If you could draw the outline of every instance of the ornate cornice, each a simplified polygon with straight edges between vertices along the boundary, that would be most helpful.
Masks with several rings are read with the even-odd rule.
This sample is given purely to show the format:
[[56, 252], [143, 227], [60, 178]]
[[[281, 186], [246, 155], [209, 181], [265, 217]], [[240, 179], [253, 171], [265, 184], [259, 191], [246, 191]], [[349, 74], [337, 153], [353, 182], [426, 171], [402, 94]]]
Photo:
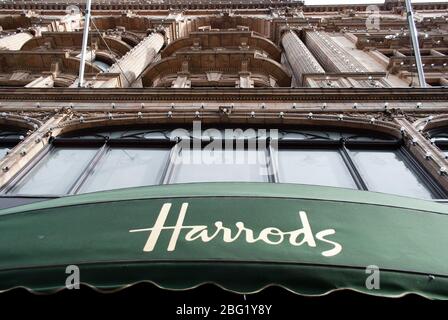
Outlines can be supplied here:
[[82, 88], [0, 88], [0, 101], [28, 101], [79, 102], [83, 101], [92, 103], [105, 102], [125, 102], [162, 101], [227, 101], [231, 102], [240, 101], [309, 101], [319, 103], [323, 101], [339, 101], [343, 102], [360, 101], [411, 101], [448, 102], [448, 90], [441, 88], [430, 88], [271, 88], [246, 88], [242, 89], [234, 88], [198, 88], [188, 89], [158, 88], [118, 88], [104, 89], [98, 88], [94, 89]]
[[[302, 7], [304, 2], [298, 1], [294, 2], [282, 1], [273, 1], [263, 0], [250, 2], [231, 0], [221, 1], [202, 3], [198, 1], [183, 2], [173, 1], [164, 1], [164, 3], [159, 3], [155, 0], [154, 3], [140, 3], [136, 2], [130, 3], [114, 1], [98, 1], [92, 4], [92, 11], [105, 10], [130, 10], [134, 11], [155, 10], [175, 10], [190, 9], [194, 10], [217, 9], [264, 9], [288, 7]], [[0, 4], [0, 9], [19, 10], [27, 9], [28, 10], [65, 10], [66, 6], [71, 4], [75, 5], [79, 5], [79, 1], [70, 0], [62, 3], [58, 1], [52, 0], [43, 2], [15, 1], [10, 0]]]
[[112, 112], [76, 112], [70, 116], [70, 118], [60, 123], [52, 128], [53, 133], [57, 135], [74, 131], [90, 128], [132, 126], [151, 125], [149, 126], [160, 125], [190, 126], [193, 121], [199, 120], [203, 123], [208, 124], [234, 123], [233, 124], [243, 123], [256, 126], [261, 125], [266, 125], [266, 121], [271, 126], [281, 126], [285, 125], [304, 126], [317, 126], [352, 129], [362, 129], [366, 131], [385, 133], [400, 138], [401, 136], [400, 127], [382, 113], [371, 113], [366, 115], [352, 114], [348, 113], [343, 115], [343, 119], [339, 114], [316, 114], [311, 116], [307, 114], [286, 114], [282, 117], [278, 117], [278, 112], [266, 111], [262, 112], [258, 111], [255, 117], [251, 116], [251, 110], [236, 110], [230, 114], [225, 114], [218, 110], [203, 110], [199, 115], [188, 110], [176, 110], [171, 117], [162, 119], [160, 112], [152, 112], [148, 111], [140, 112], [120, 112], [116, 111]]
[[[305, 5], [303, 1], [285, 1], [281, 0], [277, 1], [273, 0], [245, 1], [236, 0], [218, 1], [188, 1], [183, 2], [177, 1], [164, 1], [162, 4], [155, 0], [154, 3], [143, 2], [124, 2], [117, 0], [100, 0], [92, 4], [92, 11], [123, 11], [130, 10], [137, 12], [152, 10], [211, 10], [234, 9], [256, 10], [264, 9], [268, 11], [279, 8], [284, 9], [300, 8], [300, 10], [306, 13], [315, 12], [347, 12], [347, 10], [360, 11], [365, 11], [369, 4], [348, 4], [328, 5], [324, 4], [314, 5]], [[59, 11], [64, 12], [68, 5], [79, 5], [79, 1], [70, 0], [63, 2], [56, 0], [38, 1], [34, 2], [23, 0], [21, 1], [7, 0], [0, 4], [0, 11], [13, 11], [32, 10]], [[448, 8], [448, 3], [444, 2], [435, 2], [431, 3], [417, 3], [413, 5], [415, 10], [442, 10]], [[396, 11], [401, 9], [403, 5], [400, 1], [386, 1], [382, 4], [377, 4], [382, 11]]]

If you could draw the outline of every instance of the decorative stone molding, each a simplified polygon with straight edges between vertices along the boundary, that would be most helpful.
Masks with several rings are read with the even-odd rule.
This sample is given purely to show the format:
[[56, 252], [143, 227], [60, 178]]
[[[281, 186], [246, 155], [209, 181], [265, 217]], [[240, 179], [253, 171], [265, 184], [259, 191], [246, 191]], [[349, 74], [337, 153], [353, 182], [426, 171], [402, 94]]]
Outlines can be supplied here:
[[394, 120], [401, 128], [404, 135], [406, 146], [409, 151], [422, 165], [440, 185], [447, 189], [448, 187], [448, 178], [440, 168], [447, 168], [448, 162], [443, 153], [427, 139], [422, 134], [414, 125], [404, 118], [395, 118]]
[[[286, 109], [276, 110], [255, 110], [256, 117], [253, 117], [254, 108], [243, 108], [233, 109], [230, 114], [223, 114], [220, 107], [211, 109], [207, 108], [199, 110], [201, 121], [210, 125], [225, 123], [252, 125], [269, 123], [273, 125], [316, 126], [338, 129], [358, 129], [386, 134], [399, 138], [401, 137], [400, 126], [395, 123], [392, 118], [385, 117], [380, 113], [359, 114], [346, 112], [342, 121], [339, 114], [323, 113], [315, 113], [311, 118], [308, 113]], [[198, 108], [189, 108], [175, 109], [168, 106], [157, 111], [144, 110], [137, 112], [112, 111], [106, 112], [76, 112], [68, 119], [55, 126], [53, 135], [58, 135], [85, 129], [120, 126], [137, 126], [146, 125], [150, 126], [167, 125], [190, 126], [197, 118]], [[377, 120], [372, 122], [372, 117]], [[281, 111], [283, 116], [279, 117]]]
[[[0, 185], [2, 186], [13, 177], [36, 155], [48, 144], [52, 128], [65, 118], [69, 114], [66, 113], [62, 114], [57, 114], [49, 119], [43, 124], [39, 125], [36, 123], [29, 135], [20, 143], [11, 150], [7, 156], [0, 160], [0, 167], [2, 171], [0, 175]], [[36, 122], [38, 121], [34, 120], [32, 121]]]
[[[20, 88], [12, 89], [0, 88], [0, 101], [23, 102], [44, 101], [61, 103], [74, 102], [94, 103], [101, 102], [119, 102], [138, 103], [146, 101], [155, 101], [160, 102], [173, 100], [178, 101], [202, 101], [206, 100], [219, 101], [231, 100], [236, 101], [305, 101], [319, 103], [323, 101], [348, 102], [377, 102], [382, 105], [386, 101], [405, 104], [409, 102], [409, 108], [417, 111], [416, 102], [427, 102], [433, 105], [437, 102], [444, 106], [444, 108], [439, 107], [432, 109], [433, 111], [448, 112], [448, 92], [442, 88], [428, 88], [424, 89], [418, 88], [261, 88], [239, 91], [229, 88], [212, 89], [208, 88], [182, 89], [177, 89], [174, 96], [172, 90], [165, 88], [137, 88], [130, 90], [123, 88], [106, 89], [100, 88], [93, 90], [88, 88], [78, 89], [55, 88], [47, 89]], [[431, 110], [429, 107], [423, 106], [427, 110]]]

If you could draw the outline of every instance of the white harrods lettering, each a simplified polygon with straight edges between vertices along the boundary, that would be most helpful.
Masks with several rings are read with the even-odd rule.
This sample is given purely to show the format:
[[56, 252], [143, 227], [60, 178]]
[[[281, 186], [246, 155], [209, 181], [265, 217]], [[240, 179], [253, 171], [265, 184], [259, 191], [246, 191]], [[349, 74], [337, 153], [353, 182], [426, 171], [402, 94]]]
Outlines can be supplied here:
[[224, 243], [231, 243], [242, 237], [248, 243], [263, 242], [269, 245], [278, 245], [287, 240], [291, 246], [299, 246], [306, 245], [310, 247], [317, 247], [316, 239], [330, 248], [321, 252], [322, 256], [329, 257], [335, 256], [342, 251], [342, 247], [339, 243], [326, 238], [337, 233], [334, 229], [326, 229], [313, 234], [312, 229], [305, 211], [299, 211], [298, 216], [301, 225], [298, 229], [290, 231], [283, 231], [275, 227], [268, 227], [261, 230], [258, 234], [248, 227], [242, 222], [236, 222], [233, 228], [224, 226], [223, 221], [215, 221], [214, 228], [204, 225], [183, 225], [188, 207], [188, 203], [183, 203], [180, 210], [175, 226], [166, 226], [165, 223], [172, 205], [171, 203], [165, 203], [162, 207], [153, 227], [149, 228], [137, 229], [129, 230], [129, 232], [142, 232], [149, 231], [149, 235], [145, 245], [142, 251], [149, 252], [153, 251], [157, 244], [159, 237], [163, 231], [171, 231], [171, 237], [167, 247], [167, 251], [174, 251], [182, 231], [187, 231], [183, 237], [187, 242], [200, 241], [207, 243], [220, 237]]

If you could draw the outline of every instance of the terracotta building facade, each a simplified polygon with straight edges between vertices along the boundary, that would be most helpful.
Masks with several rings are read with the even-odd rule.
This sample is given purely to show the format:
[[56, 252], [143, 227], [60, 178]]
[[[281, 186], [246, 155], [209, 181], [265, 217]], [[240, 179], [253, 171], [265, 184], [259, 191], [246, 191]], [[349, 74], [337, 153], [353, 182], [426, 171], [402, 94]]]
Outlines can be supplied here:
[[[381, 286], [384, 296], [401, 296], [407, 287], [430, 298], [447, 298], [448, 270], [431, 259], [436, 251], [446, 256], [446, 241], [448, 181], [448, 3], [416, 3], [413, 7], [426, 84], [420, 83], [403, 1], [390, 0], [378, 5], [306, 5], [301, 1], [114, 1], [93, 1], [86, 49], [84, 82], [80, 76], [85, 9], [85, 1], [7, 1], [0, 1], [0, 210], [0, 228], [5, 240], [0, 243], [0, 292], [21, 285], [36, 290], [61, 287], [57, 273], [67, 264], [85, 263], [85, 283], [107, 288], [146, 280], [178, 289], [210, 281], [243, 293], [276, 283], [303, 294], [323, 294], [334, 289], [350, 287], [364, 292], [364, 266], [371, 261], [383, 262], [386, 270], [404, 270], [400, 276], [387, 278]], [[111, 277], [103, 283], [94, 274], [101, 261], [129, 261], [135, 273], [124, 273], [107, 265], [105, 269]], [[30, 269], [14, 267], [31, 263], [26, 252], [32, 246], [46, 270], [42, 277], [27, 276]], [[185, 264], [186, 254], [200, 241], [195, 257], [201, 261], [230, 260], [229, 264], [216, 264], [219, 273], [201, 264]], [[280, 263], [293, 259], [294, 269], [276, 270], [276, 264], [258, 265], [261, 256]], [[407, 285], [408, 272], [417, 277], [437, 276]], [[166, 246], [160, 234], [179, 227]], [[236, 255], [231, 252], [241, 252], [241, 269], [232, 269]], [[145, 213], [151, 211], [155, 226], [148, 228]], [[41, 215], [15, 215], [16, 211], [40, 211]], [[182, 270], [160, 279], [156, 278], [171, 268]], [[309, 265], [325, 269], [321, 274], [313, 273]], [[53, 243], [65, 245], [68, 258]], [[177, 223], [165, 228], [176, 211]], [[228, 279], [241, 276], [241, 287]], [[163, 269], [151, 260], [168, 261]], [[192, 271], [190, 280], [175, 278]], [[232, 228], [240, 228], [236, 236], [228, 238]], [[350, 269], [356, 279], [340, 275]], [[218, 229], [212, 238], [206, 227]], [[15, 243], [14, 252], [2, 244]], [[298, 221], [302, 223], [296, 231], [289, 231]], [[211, 239], [222, 233], [223, 241]], [[256, 231], [260, 233], [257, 239], [249, 238]], [[61, 216], [48, 213], [59, 209]], [[296, 257], [298, 246], [304, 255]], [[288, 279], [300, 279], [287, 286]], [[302, 287], [315, 282], [316, 288]], [[13, 231], [22, 223], [21, 233]], [[313, 235], [311, 227], [322, 230]], [[333, 265], [350, 266], [340, 270]], [[207, 252], [206, 245], [217, 246]], [[183, 219], [192, 219], [182, 227]]]
[[[423, 189], [426, 198], [445, 199], [448, 189], [447, 162], [443, 148], [447, 117], [448, 49], [446, 3], [415, 4], [417, 26], [427, 84], [426, 88], [419, 87], [403, 2], [389, 1], [373, 8], [366, 5], [309, 6], [297, 1], [205, 3], [195, 2], [187, 5], [173, 2], [112, 3], [94, 2], [86, 55], [85, 84], [79, 89], [79, 69], [83, 27], [83, 7], [58, 3], [38, 3], [30, 1], [5, 1], [0, 7], [0, 84], [2, 139], [1, 184], [5, 200], [19, 196], [57, 196], [76, 193], [78, 189], [39, 191], [34, 183], [28, 194], [19, 188], [40, 162], [51, 161], [54, 144], [72, 132], [120, 128], [148, 130], [180, 127], [191, 128], [193, 121], [200, 121], [204, 127], [276, 128], [287, 132], [316, 131], [316, 136], [303, 133], [298, 141], [307, 140], [313, 148], [312, 140], [333, 140], [339, 155], [320, 164], [327, 170], [350, 172], [350, 185], [362, 190], [387, 191], [389, 173], [384, 173], [383, 181], [368, 181], [369, 171], [379, 170], [383, 163], [406, 175], [409, 183], [420, 185], [407, 194], [406, 182], [392, 187], [389, 192], [416, 197]], [[363, 153], [350, 154], [351, 137], [348, 132], [378, 141], [377, 155], [372, 151], [372, 164]], [[322, 177], [301, 181], [300, 174], [287, 182], [336, 185]], [[39, 175], [30, 179], [37, 184], [60, 184], [58, 178], [46, 178]], [[289, 171], [306, 158], [291, 156]], [[330, 167], [346, 156], [344, 169]], [[339, 132], [339, 139], [322, 138], [329, 132]], [[94, 161], [88, 155], [85, 166]], [[387, 149], [394, 154], [380, 153]]]

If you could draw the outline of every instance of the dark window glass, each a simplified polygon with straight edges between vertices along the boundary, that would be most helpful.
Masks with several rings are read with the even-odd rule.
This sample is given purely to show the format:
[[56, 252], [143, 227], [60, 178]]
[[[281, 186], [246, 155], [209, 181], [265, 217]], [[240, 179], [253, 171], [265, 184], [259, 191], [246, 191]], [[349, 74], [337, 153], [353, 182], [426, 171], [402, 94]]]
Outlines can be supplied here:
[[106, 63], [102, 61], [96, 60], [92, 63], [94, 64], [100, 68], [102, 72], [105, 72], [111, 67]]
[[3, 158], [6, 154], [8, 150], [12, 149], [16, 145], [23, 139], [26, 134], [27, 129], [5, 126], [0, 126], [0, 158]]
[[438, 146], [447, 158], [448, 158], [448, 128], [437, 128], [428, 133], [431, 138], [431, 142]]

